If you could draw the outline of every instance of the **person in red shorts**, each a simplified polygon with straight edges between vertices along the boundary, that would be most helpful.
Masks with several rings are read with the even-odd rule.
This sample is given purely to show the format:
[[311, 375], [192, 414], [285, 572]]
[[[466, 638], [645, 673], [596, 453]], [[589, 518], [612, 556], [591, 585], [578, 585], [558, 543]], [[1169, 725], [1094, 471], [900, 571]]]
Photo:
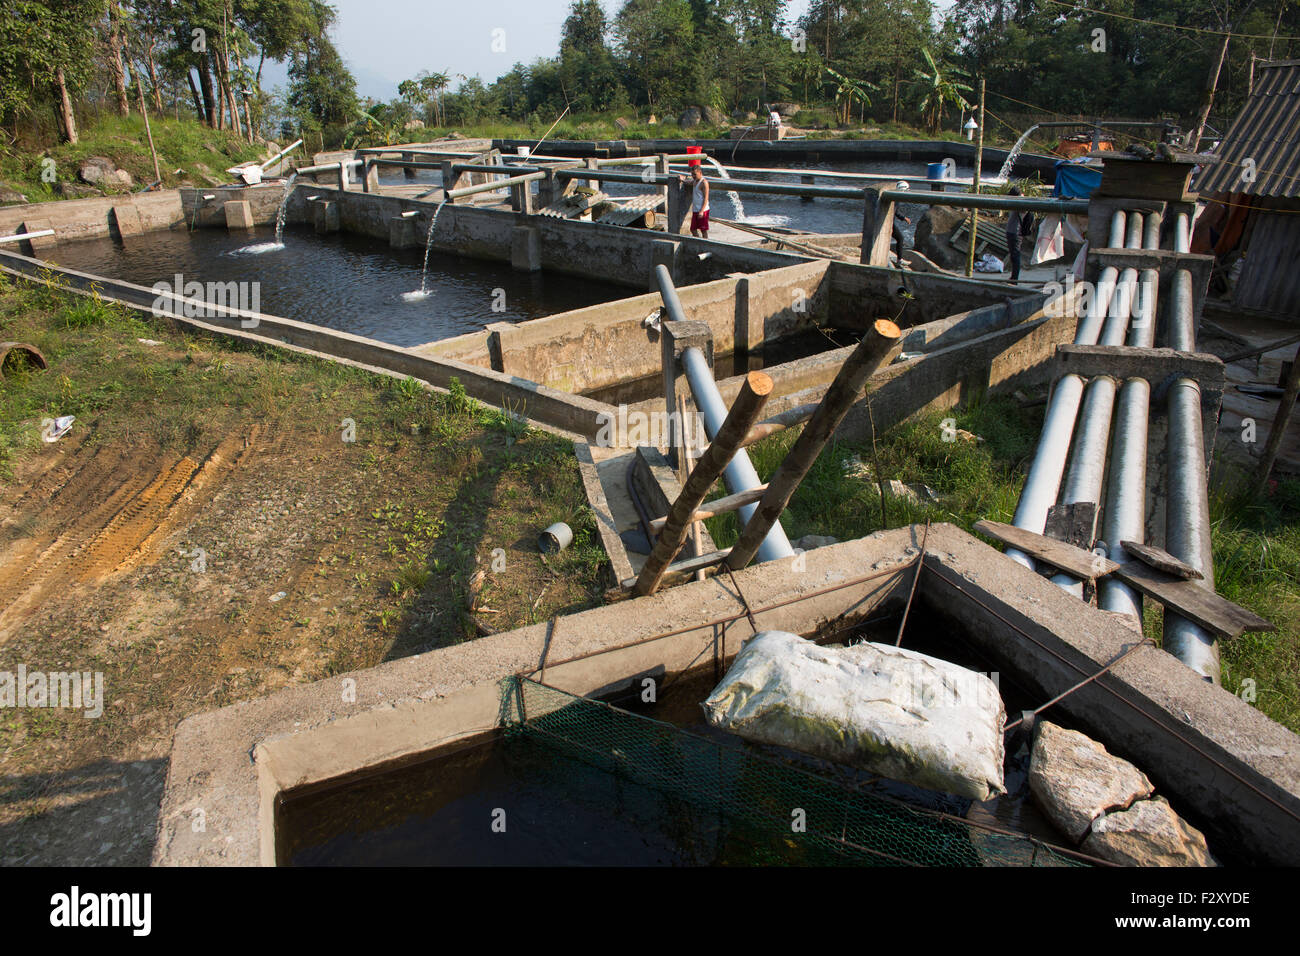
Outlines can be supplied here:
[[[709, 196], [710, 186], [704, 176], [701, 166], [697, 163], [691, 168], [691, 178], [693, 182], [692, 212], [690, 229], [693, 236], [707, 239], [709, 226]], [[684, 185], [687, 181], [685, 177], [679, 176], [679, 181]]]

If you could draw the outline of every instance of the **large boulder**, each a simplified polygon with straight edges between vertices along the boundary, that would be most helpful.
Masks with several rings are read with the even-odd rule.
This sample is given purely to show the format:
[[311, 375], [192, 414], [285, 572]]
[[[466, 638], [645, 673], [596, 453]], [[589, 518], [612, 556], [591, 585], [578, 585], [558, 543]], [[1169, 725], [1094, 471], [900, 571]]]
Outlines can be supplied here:
[[426, 126], [422, 120], [417, 118], [418, 119], [410, 119], [404, 123], [404, 131], [423, 129]]
[[702, 110], [702, 115], [704, 122], [710, 125], [719, 126], [724, 125], [728, 123], [727, 117], [723, 111], [710, 106], [705, 106]]
[[78, 178], [83, 182], [90, 185], [98, 185], [116, 170], [116, 165], [109, 158], [96, 156], [85, 159], [78, 166]]
[[700, 125], [702, 118], [702, 114], [699, 109], [692, 107], [683, 111], [678, 118], [678, 125], [684, 129], [688, 129], [696, 127]]
[[1085, 837], [1096, 820], [1112, 809], [1129, 807], [1134, 801], [1150, 796], [1155, 790], [1146, 776], [1129, 762], [1110, 754], [1102, 745], [1083, 734], [1040, 720], [1036, 725], [1028, 779], [1029, 789], [1052, 822], [1076, 844]]
[[621, 131], [625, 131], [630, 127], [631, 123], [626, 117], [617, 117], [614, 121], [614, 125]]
[[95, 187], [79, 183], [60, 180], [53, 187], [54, 191], [63, 199], [71, 199], [95, 197], [104, 195], [103, 191]]
[[779, 102], [772, 104], [772, 108], [783, 118], [787, 118], [792, 117], [800, 112], [801, 108], [800, 104], [787, 102]]
[[1117, 864], [1129, 866], [1216, 866], [1216, 862], [1210, 854], [1203, 834], [1180, 818], [1162, 797], [1140, 801], [1126, 810], [1109, 813], [1094, 823], [1081, 848], [1084, 852]]
[[28, 202], [27, 196], [11, 188], [5, 184], [0, 184], [0, 204], [24, 204]]
[[134, 182], [133, 178], [129, 172], [123, 169], [114, 169], [106, 174], [106, 175], [101, 181], [101, 186], [112, 188], [129, 189], [134, 186]]

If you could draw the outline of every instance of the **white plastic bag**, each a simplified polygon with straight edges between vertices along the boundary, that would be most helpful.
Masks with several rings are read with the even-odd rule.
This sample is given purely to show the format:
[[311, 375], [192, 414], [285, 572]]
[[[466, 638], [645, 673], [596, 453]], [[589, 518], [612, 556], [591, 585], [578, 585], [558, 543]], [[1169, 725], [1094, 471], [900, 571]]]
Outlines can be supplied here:
[[848, 647], [822, 647], [788, 632], [766, 630], [747, 642], [722, 680], [702, 706], [711, 725], [757, 742], [773, 744], [875, 772], [893, 779], [982, 801], [1003, 793], [1003, 704], [995, 684], [986, 676], [936, 658], [892, 646], [864, 643]]

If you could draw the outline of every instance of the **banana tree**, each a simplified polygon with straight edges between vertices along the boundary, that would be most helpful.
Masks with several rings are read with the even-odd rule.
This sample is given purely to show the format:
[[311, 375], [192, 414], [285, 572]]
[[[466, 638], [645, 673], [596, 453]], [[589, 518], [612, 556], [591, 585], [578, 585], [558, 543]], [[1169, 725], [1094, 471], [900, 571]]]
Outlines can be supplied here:
[[957, 78], [969, 78], [965, 72], [943, 61], [936, 61], [928, 49], [921, 50], [929, 70], [916, 70], [915, 76], [922, 81], [923, 93], [921, 108], [926, 121], [928, 131], [932, 134], [936, 133], [941, 122], [944, 107], [948, 104], [956, 105], [962, 109], [969, 109], [971, 104], [961, 95], [962, 91], [970, 92], [973, 88]]
[[849, 78], [826, 65], [825, 70], [837, 84], [835, 98], [837, 119], [844, 124], [851, 122], [851, 110], [854, 100], [858, 101], [860, 108], [860, 121], [864, 121], [866, 105], [871, 105], [867, 90], [875, 91], [879, 88], [865, 80]]

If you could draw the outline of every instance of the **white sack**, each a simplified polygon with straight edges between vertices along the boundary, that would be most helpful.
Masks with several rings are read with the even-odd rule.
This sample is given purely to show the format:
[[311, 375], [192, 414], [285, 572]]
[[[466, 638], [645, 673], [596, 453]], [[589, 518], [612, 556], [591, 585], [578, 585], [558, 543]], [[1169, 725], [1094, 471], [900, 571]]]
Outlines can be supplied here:
[[709, 724], [754, 741], [777, 745], [868, 770], [889, 778], [982, 801], [1003, 793], [1003, 745], [1004, 707], [996, 685], [984, 675], [923, 654], [891, 646], [867, 643], [846, 647], [822, 647], [785, 631], [764, 631], [747, 642], [703, 706]]

